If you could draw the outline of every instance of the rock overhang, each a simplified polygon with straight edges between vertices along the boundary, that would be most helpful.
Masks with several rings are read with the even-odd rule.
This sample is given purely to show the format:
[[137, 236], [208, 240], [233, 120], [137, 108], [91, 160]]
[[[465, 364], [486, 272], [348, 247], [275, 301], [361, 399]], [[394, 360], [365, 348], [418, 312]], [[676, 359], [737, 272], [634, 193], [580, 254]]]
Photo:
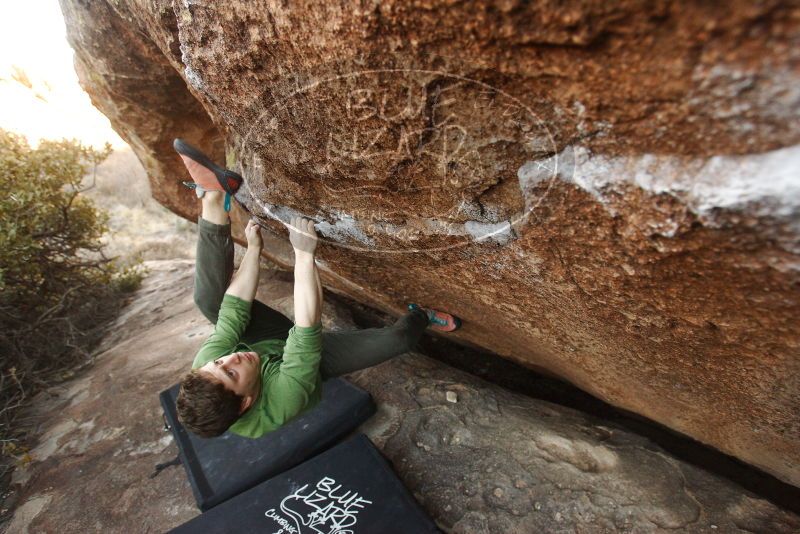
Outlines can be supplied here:
[[[472, 4], [453, 7], [435, 1], [424, 9], [389, 2], [370, 9], [312, 5], [270, 5], [155, 2], [150, 6], [62, 1], [84, 86], [147, 167], [157, 200], [185, 218], [198, 216], [193, 195], [179, 187], [183, 169], [169, 147], [173, 136], [187, 137], [247, 177], [246, 206], [277, 233], [267, 254], [286, 266], [291, 260], [279, 236], [284, 218], [296, 212], [317, 218], [324, 241], [320, 256], [327, 285], [394, 313], [408, 300], [444, 306], [466, 319], [461, 339], [563, 377], [607, 401], [646, 416], [758, 466], [794, 484], [800, 484], [798, 313], [798, 145], [800, 141], [797, 8], [778, 2], [757, 6], [735, 1], [723, 14], [691, 3]], [[100, 46], [109, 39], [128, 45], [121, 50]], [[235, 225], [250, 215], [234, 212]]]

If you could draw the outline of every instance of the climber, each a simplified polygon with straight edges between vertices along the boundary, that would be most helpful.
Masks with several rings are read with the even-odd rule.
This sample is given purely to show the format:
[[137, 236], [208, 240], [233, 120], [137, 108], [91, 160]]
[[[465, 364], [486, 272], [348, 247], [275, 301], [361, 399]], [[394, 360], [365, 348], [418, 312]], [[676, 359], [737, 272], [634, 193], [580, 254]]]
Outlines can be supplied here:
[[449, 314], [410, 303], [408, 313], [390, 327], [341, 332], [321, 332], [322, 289], [315, 261], [318, 238], [312, 221], [298, 216], [286, 224], [295, 256], [294, 277], [294, 323], [281, 313], [254, 299], [258, 284], [260, 255], [263, 244], [259, 224], [251, 219], [245, 229], [247, 249], [237, 272], [233, 275], [233, 245], [229, 215], [230, 202], [243, 180], [240, 175], [216, 165], [204, 154], [177, 138], [174, 144], [193, 180], [185, 185], [194, 188], [202, 208], [198, 226], [194, 298], [201, 312], [216, 326], [195, 357], [191, 369], [182, 379], [177, 402], [178, 419], [187, 429], [203, 437], [217, 436], [229, 429], [238, 435], [255, 438], [276, 429], [320, 401], [322, 380], [372, 366], [413, 349], [426, 327], [448, 333], [460, 327], [460, 320]]

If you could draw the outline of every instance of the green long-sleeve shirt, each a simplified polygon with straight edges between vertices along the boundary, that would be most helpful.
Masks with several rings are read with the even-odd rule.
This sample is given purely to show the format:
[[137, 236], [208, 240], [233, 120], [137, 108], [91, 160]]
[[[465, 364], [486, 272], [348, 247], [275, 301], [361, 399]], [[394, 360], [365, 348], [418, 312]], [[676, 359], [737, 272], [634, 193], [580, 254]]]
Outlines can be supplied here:
[[318, 403], [321, 397], [321, 379], [319, 368], [322, 346], [321, 325], [310, 327], [293, 326], [285, 342], [279, 339], [268, 339], [249, 344], [243, 344], [240, 340], [250, 320], [251, 303], [227, 293], [223, 299], [214, 331], [195, 357], [192, 368], [198, 368], [217, 358], [241, 351], [252, 351], [257, 353], [261, 360], [261, 389], [258, 397], [250, 408], [230, 427], [230, 431], [242, 436], [255, 438], [274, 430]]

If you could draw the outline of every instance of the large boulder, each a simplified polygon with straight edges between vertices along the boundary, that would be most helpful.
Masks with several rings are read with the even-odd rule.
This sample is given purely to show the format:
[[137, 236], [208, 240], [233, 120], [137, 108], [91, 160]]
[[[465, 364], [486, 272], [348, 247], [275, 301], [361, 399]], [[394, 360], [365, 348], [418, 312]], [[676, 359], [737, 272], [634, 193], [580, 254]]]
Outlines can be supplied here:
[[61, 0], [82, 85], [147, 167], [156, 200], [190, 220], [199, 214], [193, 194], [178, 184], [187, 178], [169, 142], [183, 136], [244, 174], [247, 181], [234, 215], [238, 229], [251, 213], [276, 232], [266, 253], [281, 265], [291, 263], [278, 222], [297, 212], [316, 218], [325, 241], [320, 254], [325, 284], [392, 313], [411, 301], [444, 307], [465, 319], [460, 339], [569, 381], [611, 403], [646, 416], [759, 467], [795, 485], [800, 485], [800, 223], [800, 17], [795, 3], [734, 1], [720, 7], [689, 2], [488, 2], [320, 2], [98, 1]]

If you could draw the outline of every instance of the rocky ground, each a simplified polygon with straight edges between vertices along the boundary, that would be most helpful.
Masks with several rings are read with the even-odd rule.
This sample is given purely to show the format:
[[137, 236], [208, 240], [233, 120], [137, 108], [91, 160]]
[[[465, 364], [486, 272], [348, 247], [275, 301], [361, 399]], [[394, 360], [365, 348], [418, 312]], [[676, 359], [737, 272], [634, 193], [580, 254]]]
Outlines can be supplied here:
[[[379, 406], [378, 413], [361, 428], [392, 462], [397, 473], [444, 531], [456, 533], [611, 532], [798, 532], [800, 517], [724, 479], [670, 455], [653, 442], [618, 425], [566, 407], [514, 393], [415, 352], [350, 377], [371, 393]], [[164, 433], [157, 394], [176, 381], [211, 328], [192, 303], [193, 260], [147, 261], [150, 273], [103, 341], [95, 365], [76, 378], [35, 398], [31, 414], [41, 436], [28, 464], [15, 470], [13, 486], [16, 509], [5, 530], [10, 533], [41, 532], [163, 532], [198, 515], [183, 468], [172, 466], [151, 479], [155, 464], [174, 458], [177, 451], [169, 433]], [[291, 313], [291, 283], [282, 272], [263, 270], [259, 297], [282, 311]], [[347, 308], [327, 302], [323, 317], [327, 328], [349, 328], [354, 325]]]

